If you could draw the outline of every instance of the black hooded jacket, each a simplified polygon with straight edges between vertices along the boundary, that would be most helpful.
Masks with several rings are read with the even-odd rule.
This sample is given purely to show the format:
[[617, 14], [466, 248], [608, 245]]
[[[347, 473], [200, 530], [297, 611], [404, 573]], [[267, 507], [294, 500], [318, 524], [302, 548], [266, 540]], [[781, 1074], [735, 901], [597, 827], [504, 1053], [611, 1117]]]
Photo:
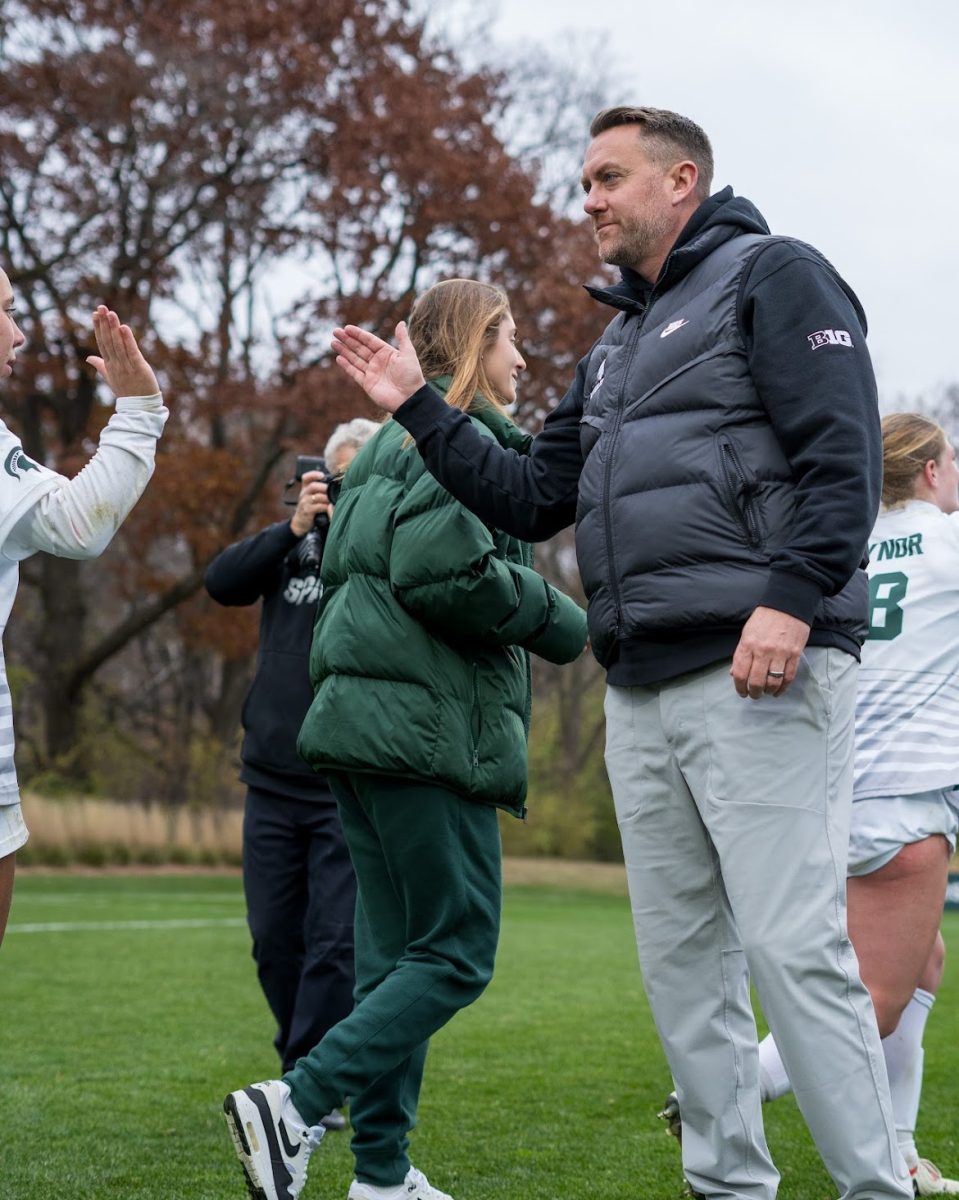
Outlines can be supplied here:
[[255, 678], [243, 705], [242, 722], [245, 733], [241, 753], [241, 780], [249, 785], [289, 798], [334, 802], [324, 776], [316, 773], [301, 759], [295, 747], [300, 728], [314, 697], [309, 677], [309, 657], [318, 601], [322, 591], [319, 570], [305, 569], [295, 553], [300, 540], [285, 520], [224, 549], [210, 564], [205, 575], [205, 588], [211, 597], [224, 606], [248, 606], [262, 599], [260, 633]]
[[819, 252], [793, 239], [773, 238], [755, 206], [726, 189], [700, 205], [673, 247], [654, 287], [626, 268], [619, 286], [590, 293], [620, 311], [579, 367], [572, 387], [536, 437], [527, 459], [480, 443], [455, 411], [424, 387], [395, 416], [411, 432], [430, 469], [457, 498], [493, 524], [529, 540], [546, 538], [576, 518], [579, 561], [589, 597], [592, 644], [612, 683], [626, 686], [664, 679], [731, 656], [747, 616], [759, 604], [784, 611], [812, 625], [810, 645], [835, 645], [856, 654], [865, 629], [865, 583], [860, 568], [881, 488], [881, 444], [875, 382], [865, 343], [865, 318], [853, 294]]

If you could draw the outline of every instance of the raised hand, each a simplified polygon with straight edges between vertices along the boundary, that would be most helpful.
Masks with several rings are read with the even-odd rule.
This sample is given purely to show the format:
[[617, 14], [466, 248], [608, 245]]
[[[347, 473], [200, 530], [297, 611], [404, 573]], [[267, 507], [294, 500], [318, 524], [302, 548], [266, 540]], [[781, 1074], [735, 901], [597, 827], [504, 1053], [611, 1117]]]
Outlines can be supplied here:
[[361, 386], [372, 401], [385, 411], [394, 412], [426, 382], [415, 351], [409, 337], [405, 322], [400, 322], [395, 328], [396, 348], [374, 334], [355, 326], [340, 327], [333, 331], [332, 344], [337, 363], [347, 375]]
[[159, 387], [155, 374], [140, 352], [136, 339], [128, 326], [121, 324], [117, 314], [101, 304], [93, 314], [94, 330], [100, 355], [87, 357], [86, 361], [95, 368], [117, 396], [149, 396], [159, 392]]

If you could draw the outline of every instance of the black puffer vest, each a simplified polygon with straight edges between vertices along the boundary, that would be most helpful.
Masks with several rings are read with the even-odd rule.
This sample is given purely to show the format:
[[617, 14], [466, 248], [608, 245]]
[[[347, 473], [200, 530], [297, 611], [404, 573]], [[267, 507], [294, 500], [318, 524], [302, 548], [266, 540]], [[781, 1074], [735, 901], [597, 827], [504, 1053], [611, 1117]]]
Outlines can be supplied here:
[[[614, 655], [617, 642], [704, 630], [741, 628], [764, 594], [771, 553], [788, 543], [795, 513], [793, 477], [749, 374], [746, 349], [737, 319], [737, 301], [751, 258], [775, 239], [759, 233], [730, 234], [729, 226], [718, 225], [702, 232], [717, 243], [680, 281], [659, 296], [654, 289], [648, 309], [612, 293], [592, 292], [624, 309], [610, 324], [591, 354], [586, 379], [581, 435], [584, 464], [579, 487], [576, 542], [579, 564], [589, 602], [589, 624], [594, 654], [606, 665]], [[865, 637], [868, 585], [861, 569], [838, 594], [820, 603], [813, 629], [834, 629], [860, 642]]]

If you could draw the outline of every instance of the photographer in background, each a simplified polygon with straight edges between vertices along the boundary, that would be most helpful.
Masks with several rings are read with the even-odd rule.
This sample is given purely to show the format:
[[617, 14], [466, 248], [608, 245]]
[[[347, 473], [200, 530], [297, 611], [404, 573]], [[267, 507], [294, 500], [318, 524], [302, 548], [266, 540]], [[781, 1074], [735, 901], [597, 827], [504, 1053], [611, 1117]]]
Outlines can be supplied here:
[[[378, 423], [358, 418], [337, 427], [322, 456], [329, 473], [311, 468], [318, 460], [297, 459], [296, 479], [301, 485], [293, 516], [223, 550], [206, 569], [205, 584], [210, 597], [224, 606], [246, 606], [263, 599], [256, 675], [244, 705], [241, 781], [247, 785], [243, 840], [244, 887], [258, 979], [278, 1025], [275, 1043], [285, 1072], [352, 1008], [355, 883], [334, 800], [324, 777], [313, 772], [296, 753], [296, 738], [313, 697], [307, 664], [321, 587], [319, 565], [332, 511], [326, 492], [328, 481], [341, 477], [359, 448], [379, 429]], [[336, 1110], [323, 1121], [330, 1128], [344, 1128], [346, 1119]]]

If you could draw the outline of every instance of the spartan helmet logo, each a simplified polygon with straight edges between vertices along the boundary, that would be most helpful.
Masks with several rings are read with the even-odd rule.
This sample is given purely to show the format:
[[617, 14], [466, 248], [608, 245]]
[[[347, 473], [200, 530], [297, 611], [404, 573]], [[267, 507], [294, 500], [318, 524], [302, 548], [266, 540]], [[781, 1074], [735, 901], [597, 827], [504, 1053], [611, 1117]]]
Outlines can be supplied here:
[[39, 467], [25, 456], [21, 447], [17, 446], [12, 449], [7, 456], [4, 464], [4, 468], [8, 475], [19, 480], [22, 472], [30, 470], [39, 471]]

